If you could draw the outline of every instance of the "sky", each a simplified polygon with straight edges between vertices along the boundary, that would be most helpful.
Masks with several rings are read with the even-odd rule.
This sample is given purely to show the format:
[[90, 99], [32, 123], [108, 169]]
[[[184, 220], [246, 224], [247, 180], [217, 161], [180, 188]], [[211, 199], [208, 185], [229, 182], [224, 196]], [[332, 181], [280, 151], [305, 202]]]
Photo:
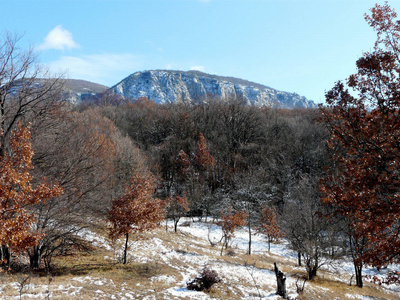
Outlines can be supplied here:
[[[377, 3], [384, 4], [378, 0], [162, 0], [2, 0], [2, 16], [0, 20], [0, 44], [6, 32], [21, 35], [19, 46], [22, 50], [33, 47], [38, 54], [38, 61], [56, 74], [63, 73], [67, 78], [82, 79], [112, 87], [131, 74], [138, 71], [161, 69], [184, 70], [199, 70], [211, 74], [236, 77], [256, 82], [283, 91], [294, 92], [322, 104], [325, 92], [332, 88], [336, 81], [343, 80], [356, 71], [354, 62], [366, 51], [372, 50], [376, 35], [364, 20], [364, 14]], [[390, 0], [389, 5], [400, 13], [400, 1]]]

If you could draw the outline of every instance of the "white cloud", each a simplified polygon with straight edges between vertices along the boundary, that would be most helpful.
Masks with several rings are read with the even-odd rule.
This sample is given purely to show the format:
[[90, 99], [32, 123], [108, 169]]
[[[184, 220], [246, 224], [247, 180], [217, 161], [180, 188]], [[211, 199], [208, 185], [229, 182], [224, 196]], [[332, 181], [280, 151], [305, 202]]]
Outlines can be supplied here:
[[195, 70], [204, 72], [205, 71], [205, 67], [203, 66], [194, 66], [190, 67], [190, 70]]
[[57, 72], [65, 73], [67, 78], [77, 79], [81, 79], [109, 86], [116, 84], [125, 77], [136, 71], [142, 67], [142, 61], [143, 59], [137, 56], [129, 54], [95, 54], [80, 57], [68, 56], [64, 56], [59, 59], [48, 64], [50, 68], [53, 72]]
[[58, 25], [48, 33], [44, 40], [44, 42], [40, 45], [39, 45], [37, 49], [40, 50], [54, 49], [61, 50], [77, 48], [80, 46], [73, 40], [72, 33], [65, 29], [60, 25]]

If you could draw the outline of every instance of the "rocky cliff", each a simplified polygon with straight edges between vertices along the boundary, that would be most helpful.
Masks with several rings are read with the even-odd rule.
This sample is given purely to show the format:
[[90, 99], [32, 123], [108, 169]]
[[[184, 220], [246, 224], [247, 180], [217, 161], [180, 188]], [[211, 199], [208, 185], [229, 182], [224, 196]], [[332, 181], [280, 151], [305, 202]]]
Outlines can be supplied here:
[[129, 76], [116, 85], [111, 88], [113, 92], [128, 98], [135, 99], [142, 97], [146, 97], [158, 103], [170, 103], [182, 101], [199, 101], [203, 100], [210, 95], [224, 100], [231, 96], [241, 96], [247, 104], [258, 106], [277, 106], [281, 108], [305, 108], [316, 107], [315, 103], [295, 93], [284, 92], [259, 84], [232, 77], [225, 77], [207, 74], [197, 71], [187, 71], [155, 70], [151, 71], [137, 72]]

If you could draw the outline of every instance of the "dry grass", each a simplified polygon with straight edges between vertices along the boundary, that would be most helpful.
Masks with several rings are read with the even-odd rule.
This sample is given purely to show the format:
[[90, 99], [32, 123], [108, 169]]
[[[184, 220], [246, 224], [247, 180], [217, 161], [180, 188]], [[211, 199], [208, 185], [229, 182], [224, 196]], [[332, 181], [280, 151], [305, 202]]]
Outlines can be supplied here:
[[[35, 294], [40, 300], [49, 296], [52, 299], [105, 299], [115, 294], [117, 298], [130, 296], [136, 299], [151, 297], [155, 299], [163, 299], [171, 296], [167, 290], [179, 286], [183, 287], [185, 280], [190, 279], [182, 277], [182, 271], [190, 269], [200, 271], [203, 266], [191, 261], [191, 257], [196, 258], [206, 257], [208, 261], [212, 262], [211, 268], [217, 270], [223, 282], [215, 285], [207, 292], [211, 298], [222, 299], [240, 299], [244, 296], [243, 291], [248, 291], [252, 297], [258, 298], [258, 294], [254, 283], [249, 274], [248, 279], [228, 277], [214, 266], [228, 266], [234, 268], [243, 268], [246, 264], [251, 265], [266, 272], [272, 272], [274, 262], [278, 262], [278, 267], [290, 278], [295, 278], [306, 275], [304, 268], [300, 268], [295, 265], [295, 261], [266, 253], [256, 253], [252, 255], [247, 255], [242, 251], [234, 248], [235, 256], [220, 255], [220, 247], [211, 247], [208, 242], [185, 233], [177, 233], [167, 232], [163, 229], [159, 229], [142, 237], [139, 242], [144, 245], [151, 242], [155, 238], [159, 239], [166, 250], [156, 253], [146, 261], [139, 259], [143, 254], [143, 249], [130, 249], [133, 257], [126, 265], [118, 264], [113, 260], [114, 252], [101, 249], [97, 249], [87, 254], [78, 253], [53, 259], [54, 268], [50, 274], [45, 272], [25, 273], [0, 275], [0, 284], [3, 288], [0, 299], [9, 299], [20, 295], [19, 289], [23, 287], [21, 294]], [[378, 286], [367, 283], [363, 289], [358, 288], [337, 280], [332, 274], [326, 271], [319, 271], [318, 276], [312, 281], [307, 281], [304, 292], [296, 299], [351, 299], [345, 296], [350, 294], [368, 296], [372, 299], [399, 299], [399, 295], [383, 289]], [[257, 281], [264, 296], [273, 294], [276, 287]], [[178, 258], [172, 262], [164, 260], [166, 252], [173, 253]], [[296, 288], [292, 279], [287, 289], [293, 292]], [[29, 276], [29, 278], [23, 285], [22, 281]]]
[[[357, 295], [369, 297], [371, 299], [377, 299], [375, 300], [386, 299], [395, 300], [400, 298], [400, 296], [396, 293], [392, 293], [382, 289], [376, 285], [366, 282], [364, 283], [364, 287], [360, 288], [353, 285], [349, 286], [348, 284], [327, 278], [321, 277], [327, 272], [321, 272], [321, 274], [315, 278], [312, 282], [306, 283], [309, 287], [311, 286], [313, 288], [306, 288], [303, 294], [301, 299], [355, 299], [352, 297], [347, 296], [350, 295]], [[321, 295], [321, 290], [323, 290], [325, 294]]]

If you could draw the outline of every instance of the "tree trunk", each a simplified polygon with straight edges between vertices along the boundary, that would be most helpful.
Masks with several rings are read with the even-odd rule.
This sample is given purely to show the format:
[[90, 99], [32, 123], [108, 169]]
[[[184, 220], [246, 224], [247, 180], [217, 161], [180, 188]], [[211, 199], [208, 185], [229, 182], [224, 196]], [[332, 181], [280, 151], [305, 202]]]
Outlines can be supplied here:
[[52, 255], [48, 255], [48, 256], [43, 257], [44, 265], [45, 263], [45, 268], [48, 270], [50, 270], [51, 266], [50, 268], [52, 257]]
[[40, 266], [42, 254], [41, 248], [38, 246], [34, 246], [31, 254], [28, 250], [28, 254], [30, 259], [30, 268], [33, 269], [38, 269]]
[[279, 270], [276, 264], [276, 262], [274, 262], [274, 270], [276, 275], [277, 281], [277, 290], [276, 294], [286, 299], [288, 298], [286, 288], [286, 277], [283, 272]]
[[224, 241], [221, 248], [221, 252], [220, 254], [222, 257], [223, 253], [224, 246], [226, 250], [228, 247], [228, 240], [226, 236], [225, 236], [223, 237]]
[[251, 228], [250, 217], [248, 223], [249, 224], [248, 227], [249, 240], [248, 245], [248, 254], [251, 255], [251, 249], [252, 237]]
[[312, 266], [314, 267], [309, 267], [311, 268], [307, 269], [308, 277], [308, 279], [311, 280], [315, 277], [316, 277], [317, 273], [317, 266]]
[[308, 275], [308, 279], [311, 280], [315, 277], [316, 277], [318, 268], [318, 257], [314, 259], [310, 258], [306, 260], [306, 268]]
[[356, 265], [355, 263], [354, 267], [355, 266], [356, 281], [356, 285], [361, 288], [363, 287], [362, 274], [362, 265]]
[[174, 231], [176, 234], [178, 225], [179, 219], [179, 218], [175, 219], [174, 220]]
[[4, 147], [4, 140], [5, 120], [5, 110], [4, 106], [5, 96], [6, 95], [2, 94], [0, 96], [0, 131], [3, 132], [2, 138], [0, 142], [0, 157], [3, 157], [4, 155], [5, 150]]
[[123, 262], [123, 264], [126, 264], [127, 260], [127, 251], [128, 245], [129, 233], [126, 233], [126, 239], [124, 251]]
[[0, 263], [2, 266], [6, 266], [6, 267], [10, 266], [11, 260], [11, 255], [10, 251], [8, 247], [4, 245], [1, 245], [0, 248]]
[[302, 265], [301, 254], [301, 252], [298, 252], [298, 264], [301, 268]]

